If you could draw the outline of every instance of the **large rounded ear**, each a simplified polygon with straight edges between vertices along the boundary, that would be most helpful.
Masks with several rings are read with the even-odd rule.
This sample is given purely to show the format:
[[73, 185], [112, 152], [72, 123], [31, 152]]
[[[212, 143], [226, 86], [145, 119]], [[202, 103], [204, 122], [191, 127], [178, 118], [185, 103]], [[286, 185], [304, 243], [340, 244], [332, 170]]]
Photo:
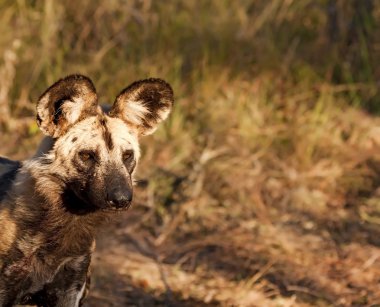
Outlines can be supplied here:
[[174, 100], [173, 95], [173, 91], [170, 85], [161, 79], [154, 79], [153, 78], [135, 82], [126, 88], [118, 95], [114, 104], [109, 114], [112, 117], [118, 117], [125, 121], [129, 125], [137, 129], [140, 134], [144, 135], [148, 135], [154, 132], [157, 128], [158, 124], [167, 118], [172, 108]]
[[41, 130], [47, 135], [56, 138], [64, 134], [70, 126], [83, 119], [86, 117], [97, 114], [97, 96], [95, 88], [91, 80], [87, 77], [80, 75], [71, 75], [59, 80], [46, 90], [40, 97], [37, 104], [37, 122]]

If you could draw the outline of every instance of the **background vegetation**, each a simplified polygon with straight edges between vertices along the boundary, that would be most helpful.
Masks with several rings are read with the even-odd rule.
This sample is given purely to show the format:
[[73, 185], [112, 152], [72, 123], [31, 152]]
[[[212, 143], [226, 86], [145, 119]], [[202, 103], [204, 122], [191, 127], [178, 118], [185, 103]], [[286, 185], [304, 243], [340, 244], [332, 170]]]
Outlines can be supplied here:
[[143, 154], [139, 172], [138, 198], [132, 208], [101, 234], [94, 260], [92, 293], [86, 306], [380, 306], [380, 122], [377, 116], [380, 111], [379, 77], [380, 73], [380, 3], [373, 0], [268, 0], [191, 0], [183, 1], [117, 0], [45, 1], [3, 0], [0, 4], [0, 153], [15, 159], [30, 157], [42, 137], [34, 121], [35, 102], [40, 94], [55, 80], [72, 73], [86, 74], [94, 81], [102, 102], [112, 102], [118, 92], [134, 80], [158, 76], [172, 83], [176, 97], [176, 107], [168, 122], [153, 136], [142, 140]]

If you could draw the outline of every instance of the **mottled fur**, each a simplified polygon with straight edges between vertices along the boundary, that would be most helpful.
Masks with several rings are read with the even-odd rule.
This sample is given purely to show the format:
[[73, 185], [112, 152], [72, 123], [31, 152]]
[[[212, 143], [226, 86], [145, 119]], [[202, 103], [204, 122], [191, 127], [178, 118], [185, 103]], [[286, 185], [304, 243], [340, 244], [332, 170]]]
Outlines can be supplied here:
[[12, 306], [18, 304], [36, 304], [40, 306], [79, 306], [88, 285], [88, 271], [96, 230], [117, 211], [128, 209], [132, 198], [133, 175], [140, 156], [138, 136], [152, 133], [156, 128], [157, 124], [166, 118], [173, 104], [173, 92], [168, 84], [158, 79], [150, 79], [137, 82], [125, 89], [117, 98], [113, 107], [105, 113], [97, 104], [97, 95], [91, 80], [84, 76], [73, 75], [60, 80], [51, 86], [40, 98], [37, 107], [37, 121], [42, 131], [48, 135], [33, 158], [22, 163], [0, 158], [0, 224], [2, 228], [0, 235], [0, 306]]

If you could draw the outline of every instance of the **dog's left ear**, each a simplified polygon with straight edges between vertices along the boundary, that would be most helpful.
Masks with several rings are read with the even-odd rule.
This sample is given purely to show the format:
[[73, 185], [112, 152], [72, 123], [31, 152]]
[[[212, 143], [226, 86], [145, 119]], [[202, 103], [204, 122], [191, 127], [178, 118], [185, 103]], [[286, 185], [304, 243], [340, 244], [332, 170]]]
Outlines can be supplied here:
[[47, 89], [40, 97], [37, 104], [37, 122], [41, 130], [47, 135], [54, 138], [60, 137], [73, 125], [86, 117], [96, 115], [98, 108], [97, 96], [95, 88], [92, 82], [88, 77], [81, 75], [70, 75], [65, 78], [59, 80]]
[[167, 118], [172, 108], [174, 100], [173, 95], [173, 91], [170, 85], [161, 79], [154, 79], [152, 78], [135, 82], [126, 88], [118, 95], [112, 108], [109, 114], [112, 117], [118, 117], [125, 121], [129, 125], [137, 129], [141, 135], [148, 135], [153, 133], [157, 128], [158, 124]]

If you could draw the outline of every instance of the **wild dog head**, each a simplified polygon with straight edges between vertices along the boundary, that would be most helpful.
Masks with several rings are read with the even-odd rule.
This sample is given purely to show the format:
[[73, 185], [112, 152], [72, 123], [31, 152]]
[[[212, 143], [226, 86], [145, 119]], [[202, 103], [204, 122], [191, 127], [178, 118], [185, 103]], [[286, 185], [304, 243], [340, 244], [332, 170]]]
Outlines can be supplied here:
[[48, 165], [49, 174], [61, 187], [60, 191], [62, 199], [68, 210], [79, 213], [84, 213], [95, 210], [116, 210], [128, 208], [133, 196], [133, 175], [140, 156], [138, 140], [139, 136], [154, 133], [159, 123], [166, 119], [171, 110], [173, 103], [173, 92], [169, 84], [160, 79], [148, 79], [135, 82], [123, 90], [117, 97], [109, 112], [103, 112], [99, 106], [95, 87], [90, 79], [81, 75], [72, 75], [58, 81], [46, 90], [39, 99], [37, 106], [37, 121], [40, 128], [45, 134], [55, 139], [55, 144], [52, 150], [43, 159], [44, 163]]

